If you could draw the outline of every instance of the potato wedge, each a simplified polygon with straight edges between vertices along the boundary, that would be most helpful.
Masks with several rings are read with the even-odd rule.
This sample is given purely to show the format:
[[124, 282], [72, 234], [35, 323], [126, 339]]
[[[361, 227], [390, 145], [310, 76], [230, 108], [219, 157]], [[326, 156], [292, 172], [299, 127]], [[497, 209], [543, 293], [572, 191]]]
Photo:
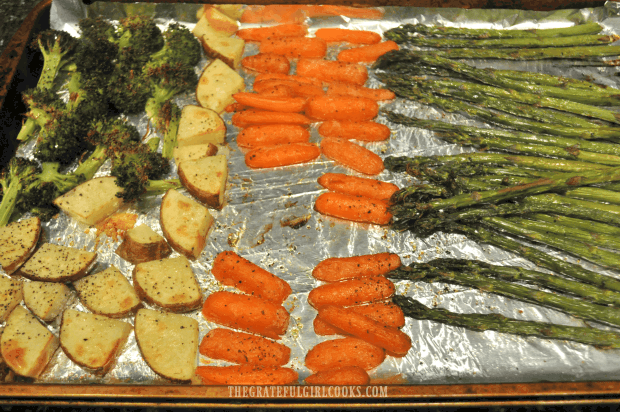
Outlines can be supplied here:
[[150, 303], [174, 312], [186, 312], [200, 307], [202, 300], [202, 292], [195, 276], [186, 257], [180, 257], [157, 260], [141, 263], [135, 266], [133, 273], [133, 283], [139, 297]]
[[223, 13], [218, 8], [214, 7], [210, 7], [205, 9], [200, 19], [205, 19], [212, 28], [219, 33], [223, 35], [229, 36], [233, 34], [237, 31], [239, 27], [239, 23], [235, 20]]
[[115, 184], [116, 177], [111, 176], [105, 176], [91, 179], [79, 185], [70, 191], [54, 200], [54, 204], [71, 217], [85, 224], [91, 226], [116, 212], [122, 204], [122, 199], [116, 196], [123, 190]]
[[5, 321], [12, 311], [21, 301], [23, 297], [22, 282], [2, 275], [0, 275], [0, 321]]
[[218, 113], [211, 109], [193, 105], [185, 105], [182, 110], [181, 117], [177, 134], [177, 148], [182, 148], [188, 146], [208, 144], [220, 145], [225, 143], [226, 130], [226, 126], [223, 120]]
[[202, 107], [208, 108], [218, 113], [222, 113], [227, 105], [236, 102], [232, 95], [245, 90], [244, 80], [236, 71], [232, 69], [225, 63], [218, 59], [216, 59], [207, 66], [202, 73], [199, 79], [196, 92], [196, 99]]
[[25, 281], [22, 286], [24, 302], [30, 311], [42, 320], [46, 322], [51, 322], [63, 311], [71, 295], [70, 289], [64, 283], [58, 282]]
[[127, 231], [125, 238], [114, 253], [133, 264], [135, 264], [165, 258], [171, 254], [172, 250], [166, 241], [164, 237], [160, 235], [147, 225], [141, 224]]
[[191, 259], [197, 259], [200, 255], [206, 243], [206, 237], [209, 230], [213, 223], [214, 219], [207, 208], [194, 200], [179, 193], [178, 191], [171, 189], [163, 196], [160, 212], [160, 218], [162, 230], [166, 238], [173, 249]]
[[7, 274], [11, 274], [21, 266], [31, 255], [34, 251], [41, 234], [41, 222], [39, 218], [35, 217], [10, 223], [4, 227], [0, 227], [0, 265]]
[[48, 364], [59, 345], [59, 339], [44, 326], [39, 321], [31, 312], [21, 306], [17, 306], [9, 316], [0, 341], [0, 351], [5, 362], [16, 374], [27, 377], [38, 378]]
[[200, 39], [202, 45], [206, 55], [211, 58], [215, 59], [219, 59], [225, 63], [234, 70], [238, 70], [245, 47], [245, 41], [239, 38], [210, 34], [204, 34]]
[[135, 333], [137, 342], [144, 359], [151, 368], [159, 375], [172, 381], [187, 382], [191, 381], [194, 376], [199, 342], [199, 328], [196, 320], [183, 315], [163, 312], [147, 309], [139, 309], [135, 319]]
[[212, 156], [217, 154], [218, 150], [217, 146], [212, 143], [207, 143], [205, 144], [199, 144], [179, 147], [175, 147], [173, 156], [175, 161], [177, 165], [185, 160], [196, 160], [205, 157]]
[[127, 315], [140, 305], [141, 301], [135, 290], [125, 276], [115, 266], [110, 266], [104, 271], [92, 274], [73, 283], [82, 304], [88, 309], [94, 313], [111, 317], [122, 317]]
[[132, 325], [126, 322], [91, 313], [82, 312], [72, 309], [68, 309], [63, 314], [60, 332], [60, 346], [68, 357], [77, 364], [97, 374], [105, 374], [111, 369], [123, 348], [132, 329]]
[[227, 158], [223, 155], [218, 155], [195, 160], [189, 160], [179, 163], [178, 170], [179, 177], [184, 187], [186, 187], [191, 194], [210, 207], [217, 209], [222, 209], [224, 202], [224, 197], [228, 173]]
[[89, 252], [78, 249], [55, 244], [45, 243], [34, 253], [29, 261], [24, 264], [20, 270], [20, 274], [32, 280], [54, 282], [65, 282], [77, 280], [86, 275], [97, 258], [97, 253], [93, 252]]

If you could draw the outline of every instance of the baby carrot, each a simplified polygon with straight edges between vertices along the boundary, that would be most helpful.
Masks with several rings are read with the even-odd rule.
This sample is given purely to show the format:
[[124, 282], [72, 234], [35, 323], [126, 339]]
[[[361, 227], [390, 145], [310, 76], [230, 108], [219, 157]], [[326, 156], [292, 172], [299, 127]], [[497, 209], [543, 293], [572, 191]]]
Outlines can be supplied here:
[[262, 337], [241, 332], [221, 328], [217, 328], [210, 331], [202, 340], [199, 347], [200, 354], [210, 358], [224, 360], [229, 362], [243, 364], [247, 363], [259, 365], [272, 366], [281, 366], [289, 362], [291, 351], [289, 347]]
[[241, 60], [241, 64], [244, 69], [254, 72], [263, 73], [275, 73], [288, 74], [290, 67], [290, 63], [288, 59], [282, 55], [271, 53], [261, 53], [245, 57]]
[[305, 364], [307, 368], [315, 372], [343, 367], [354, 366], [360, 367], [365, 370], [371, 370], [380, 365], [385, 360], [385, 351], [381, 348], [375, 346], [357, 338], [351, 337], [346, 337], [327, 341], [318, 344], [308, 351], [305, 360]]
[[343, 16], [364, 19], [373, 19], [377, 20], [383, 18], [384, 12], [378, 8], [374, 8], [358, 7], [338, 5], [311, 5], [307, 6], [310, 17], [329, 16]]
[[395, 289], [394, 284], [389, 280], [382, 276], [378, 276], [361, 279], [353, 279], [340, 282], [330, 283], [319, 286], [310, 291], [307, 298], [309, 303], [315, 308], [319, 309], [323, 306], [329, 305], [344, 306], [350, 306], [384, 300], [393, 296]]
[[237, 102], [260, 110], [265, 110], [277, 112], [292, 113], [297, 113], [303, 111], [306, 103], [307, 99], [299, 97], [272, 97], [250, 92], [241, 92], [233, 94], [233, 97]]
[[338, 54], [337, 59], [339, 61], [353, 63], [369, 63], [374, 62], [381, 56], [392, 50], [399, 50], [399, 45], [395, 42], [390, 40], [371, 45], [354, 48], [343, 50]]
[[320, 153], [320, 149], [315, 145], [311, 143], [290, 143], [278, 145], [257, 147], [246, 154], [245, 159], [246, 165], [251, 168], [268, 168], [291, 165], [309, 162], [319, 157]]
[[321, 371], [309, 376], [305, 379], [305, 383], [311, 385], [368, 385], [370, 381], [370, 378], [368, 374], [364, 369], [357, 366], [348, 366], [350, 367], [345, 367]]
[[349, 308], [344, 308], [332, 305], [321, 307], [318, 316], [320, 319], [342, 330], [371, 344], [385, 349], [387, 353], [393, 356], [400, 357], [405, 356], [411, 347], [411, 338], [406, 334], [394, 327], [389, 326], [373, 320], [366, 316], [356, 313]]
[[261, 73], [256, 76], [254, 82], [260, 82], [266, 80], [289, 80], [304, 84], [310, 84], [315, 86], [322, 87], [322, 81], [309, 77], [300, 76], [296, 75], [290, 75], [275, 73]]
[[315, 96], [308, 100], [305, 110], [306, 115], [311, 118], [319, 120], [337, 120], [366, 121], [370, 120], [377, 116], [379, 107], [376, 101], [370, 99], [364, 98], [345, 96]]
[[321, 136], [328, 137], [337, 137], [347, 139], [353, 139], [370, 142], [385, 141], [390, 137], [391, 132], [389, 128], [385, 125], [371, 121], [362, 121], [358, 122], [349, 120], [332, 120], [323, 122], [319, 127], [318, 131]]
[[362, 86], [368, 79], [368, 72], [365, 66], [355, 63], [346, 63], [346, 62], [307, 58], [303, 58], [298, 60], [296, 71], [297, 75], [307, 77], [315, 78], [327, 83], [338, 82], [354, 83]]
[[296, 96], [292, 89], [285, 85], [279, 84], [281, 85], [274, 85], [271, 87], [264, 88], [260, 91], [255, 91], [262, 96], [277, 97], [296, 97]]
[[224, 291], [209, 294], [203, 305], [202, 313], [206, 320], [215, 323], [232, 328], [254, 333], [274, 339], [278, 339], [287, 331], [289, 320], [289, 314], [283, 306], [268, 301], [254, 296], [242, 295]]
[[[357, 313], [361, 314], [386, 325], [398, 328], [404, 326], [405, 322], [404, 313], [400, 307], [391, 302], [377, 302], [366, 305], [351, 306], [350, 309]], [[347, 333], [327, 323], [318, 317], [315, 317], [313, 324], [315, 333], [318, 335], [324, 336], [338, 334], [343, 335], [347, 335]]]
[[312, 120], [305, 116], [299, 113], [288, 113], [268, 111], [250, 110], [235, 113], [232, 117], [232, 124], [241, 128], [245, 128], [252, 125], [269, 124], [285, 124], [308, 125], [312, 123]]
[[243, 39], [247, 42], [260, 42], [269, 39], [288, 37], [304, 37], [308, 32], [307, 26], [300, 24], [283, 24], [274, 26], [255, 28], [249, 28], [241, 29], [236, 32], [237, 36]]
[[248, 5], [245, 9], [240, 19], [240, 22], [247, 23], [301, 23], [305, 21], [308, 16], [307, 11], [307, 6], [295, 5], [284, 5], [278, 4], [276, 5]]
[[283, 280], [246, 259], [231, 251], [222, 251], [215, 257], [211, 272], [218, 281], [227, 286], [233, 286], [246, 293], [261, 298], [266, 299], [276, 304], [280, 304], [291, 294], [291, 288], [287, 282]]
[[359, 97], [363, 97], [378, 101], [391, 100], [395, 98], [395, 93], [388, 89], [384, 89], [380, 88], [376, 89], [365, 87], [350, 83], [340, 82], [335, 83], [331, 83], [328, 88], [327, 93], [329, 95], [335, 95]]
[[260, 43], [259, 50], [260, 53], [272, 53], [293, 58], [322, 58], [325, 56], [327, 49], [327, 45], [322, 39], [303, 37], [293, 37], [289, 38], [286, 38], [267, 40]]
[[316, 279], [327, 282], [338, 282], [342, 280], [377, 276], [381, 276], [401, 266], [401, 261], [399, 255], [392, 253], [385, 252], [376, 254], [347, 257], [334, 257], [326, 259], [317, 264], [312, 272], [312, 276]]
[[362, 196], [385, 201], [389, 201], [391, 197], [399, 188], [394, 184], [373, 179], [348, 175], [339, 173], [326, 173], [317, 180], [320, 185], [331, 191], [357, 196]]
[[334, 137], [325, 137], [321, 143], [321, 151], [325, 156], [334, 161], [366, 175], [379, 175], [384, 169], [383, 160], [376, 154], [366, 148], [359, 145], [348, 140]]
[[310, 137], [309, 131], [303, 127], [298, 125], [274, 124], [272, 125], [259, 125], [251, 126], [242, 130], [237, 136], [237, 145], [241, 147], [252, 148], [260, 146], [268, 146], [289, 143], [301, 143], [308, 142]]
[[316, 85], [298, 82], [298, 81], [283, 79], [268, 79], [270, 80], [255, 81], [253, 85], [254, 90], [260, 93], [265, 90], [277, 86], [289, 88], [295, 96], [308, 97], [324, 95], [325, 93], [322, 87]]
[[315, 202], [314, 209], [318, 212], [322, 214], [351, 221], [362, 223], [368, 223], [382, 225], [386, 225], [390, 222], [392, 215], [389, 211], [387, 202], [379, 200], [358, 196], [354, 196], [338, 193], [331, 193], [325, 193], [320, 195]]
[[223, 366], [200, 366], [196, 368], [196, 374], [202, 378], [204, 384], [213, 383], [223, 385], [281, 385], [290, 384], [298, 380], [298, 374], [293, 369], [274, 366], [267, 366], [247, 364], [243, 365]]
[[232, 103], [227, 106], [226, 106], [224, 110], [228, 113], [241, 111], [249, 109], [251, 107], [243, 105], [239, 103], [235, 102], [236, 103]]
[[363, 44], [367, 45], [379, 43], [381, 40], [381, 35], [372, 31], [344, 29], [340, 28], [321, 28], [315, 31], [315, 36], [322, 39], [327, 42], [346, 42], [354, 44]]

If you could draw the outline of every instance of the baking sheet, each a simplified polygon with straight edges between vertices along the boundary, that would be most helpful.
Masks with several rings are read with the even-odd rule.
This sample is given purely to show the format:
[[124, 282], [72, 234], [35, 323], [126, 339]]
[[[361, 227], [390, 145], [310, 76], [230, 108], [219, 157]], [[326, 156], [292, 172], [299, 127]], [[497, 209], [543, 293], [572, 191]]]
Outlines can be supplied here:
[[[317, 312], [307, 303], [307, 293], [320, 284], [311, 277], [311, 269], [323, 259], [389, 251], [399, 254], [404, 264], [427, 261], [439, 257], [478, 259], [498, 264], [532, 267], [530, 263], [500, 249], [479, 245], [459, 235], [437, 234], [424, 239], [372, 225], [357, 224], [321, 216], [312, 210], [315, 198], [324, 191], [315, 180], [325, 172], [355, 173], [322, 158], [310, 164], [269, 170], [250, 170], [245, 165], [242, 152], [235, 144], [237, 129], [230, 125], [230, 115], [224, 115], [228, 127], [227, 146], [220, 150], [228, 156], [229, 170], [226, 207], [213, 213], [216, 220], [203, 253], [192, 265], [205, 296], [214, 291], [224, 289], [209, 273], [214, 257], [223, 250], [232, 250], [289, 282], [294, 291], [284, 305], [291, 314], [290, 329], [281, 341], [292, 349], [290, 366], [299, 372], [300, 382], [310, 373], [303, 365], [305, 353], [316, 344], [335, 337], [317, 337], [311, 325]], [[403, 330], [412, 337], [413, 346], [406, 357], [399, 359], [390, 357], [370, 375], [373, 379], [384, 379], [396, 376], [411, 384], [480, 383], [556, 381], [609, 380], [619, 379], [620, 352], [599, 350], [581, 344], [515, 336], [493, 332], [473, 332], [429, 322], [408, 319]], [[319, 27], [339, 27], [383, 31], [405, 22], [483, 28], [550, 28], [595, 21], [603, 23], [606, 32], [620, 33], [617, 4], [611, 3], [602, 8], [548, 12], [512, 10], [477, 10], [386, 7], [383, 21], [370, 21], [338, 17], [308, 20], [311, 33]], [[456, 312], [498, 313], [515, 318], [578, 325], [587, 324], [556, 311], [462, 287], [440, 284], [398, 282], [396, 292], [414, 297], [424, 304], [444, 307]], [[84, 16], [102, 15], [114, 20], [124, 17], [128, 11], [153, 14], [163, 26], [173, 19], [179, 20], [191, 28], [196, 21], [195, 12], [201, 6], [185, 4], [129, 4], [100, 2], [85, 7], [80, 0], [54, 0], [51, 12], [51, 27], [77, 33], [75, 23]], [[143, 360], [133, 334], [115, 367], [103, 377], [90, 374], [74, 364], [59, 350], [50, 366], [39, 381], [49, 383], [133, 383], [156, 384], [169, 383], [153, 373]], [[113, 264], [131, 280], [132, 266], [113, 253], [120, 242], [102, 235], [61, 215], [44, 226], [50, 242], [98, 251], [99, 257], [97, 272]], [[408, 128], [390, 123], [380, 116], [377, 121], [389, 125], [394, 134], [389, 141], [364, 145], [382, 156], [448, 154], [467, 151], [461, 147], [444, 143], [425, 130]], [[613, 68], [567, 68], [566, 64], [534, 62], [525, 64], [476, 62], [483, 66], [519, 68], [577, 77], [590, 76], [606, 84], [618, 86]], [[384, 106], [403, 113], [475, 125], [465, 118], [411, 102], [397, 100]], [[158, 218], [160, 197], [143, 201], [128, 209], [139, 214], [138, 223], [147, 223], [161, 234]], [[403, 186], [414, 182], [406, 176], [385, 171], [377, 178]], [[198, 310], [187, 315], [199, 320], [201, 338], [216, 325], [205, 321]], [[308, 222], [296, 230], [284, 224], [289, 219], [308, 217]], [[197, 365], [226, 364], [198, 356]], [[188, 94], [179, 98], [179, 104], [194, 104], [194, 97]], [[144, 133], [146, 129], [145, 118], [131, 118]], [[75, 297], [69, 306], [86, 311]], [[256, 54], [257, 47], [249, 44], [245, 55]], [[311, 141], [318, 142], [319, 136], [313, 127]], [[339, 48], [332, 47], [329, 55], [333, 58]], [[30, 148], [19, 149], [22, 155], [28, 155]], [[49, 329], [58, 332], [58, 320]], [[378, 86], [376, 79], [370, 79], [370, 86]], [[245, 75], [249, 89], [252, 76]], [[209, 62], [204, 58], [199, 69]]]

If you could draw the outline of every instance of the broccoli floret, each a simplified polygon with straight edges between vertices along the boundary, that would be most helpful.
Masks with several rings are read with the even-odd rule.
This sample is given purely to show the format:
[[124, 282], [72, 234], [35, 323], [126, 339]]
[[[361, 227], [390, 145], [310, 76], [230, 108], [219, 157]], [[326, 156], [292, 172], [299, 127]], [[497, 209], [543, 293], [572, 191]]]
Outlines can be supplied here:
[[74, 53], [77, 47], [78, 41], [66, 32], [55, 30], [46, 30], [38, 34], [30, 46], [39, 49], [43, 56], [43, 66], [40, 77], [37, 84], [37, 88], [44, 89], [53, 89], [53, 85], [59, 71], [73, 62]]
[[54, 113], [64, 110], [65, 105], [60, 99], [56, 93], [48, 89], [35, 88], [27, 90], [22, 93], [22, 99], [29, 111], [25, 114], [26, 118], [17, 137], [17, 141], [28, 141], [35, 136], [36, 132], [47, 124], [52, 118]]
[[87, 42], [97, 42], [101, 40], [106, 40], [110, 42], [116, 43], [118, 40], [115, 27], [111, 22], [99, 16], [95, 18], [82, 18], [78, 23], [80, 34], [82, 39]]
[[164, 39], [161, 31], [157, 26], [153, 18], [146, 16], [131, 16], [120, 20], [117, 32], [118, 46], [121, 51], [119, 58], [119, 65], [126, 70], [141, 70], [152, 54], [160, 50], [164, 44]]
[[151, 87], [145, 79], [141, 70], [124, 70], [119, 67], [112, 76], [110, 84], [107, 93], [108, 98], [117, 111], [127, 114], [135, 114], [143, 112], [147, 101], [151, 95]]
[[147, 70], [158, 66], [162, 64], [172, 64], [170, 65], [180, 64], [193, 67], [197, 65], [200, 60], [202, 48], [199, 41], [189, 29], [177, 23], [171, 23], [163, 33], [164, 41], [163, 48], [152, 54], [149, 62], [147, 65]]
[[2, 200], [0, 203], [0, 226], [5, 226], [9, 223], [10, 219], [14, 212], [21, 195], [26, 187], [30, 186], [38, 180], [36, 176], [40, 173], [41, 169], [35, 161], [19, 157], [13, 157], [5, 169], [0, 176], [0, 184], [2, 188]]

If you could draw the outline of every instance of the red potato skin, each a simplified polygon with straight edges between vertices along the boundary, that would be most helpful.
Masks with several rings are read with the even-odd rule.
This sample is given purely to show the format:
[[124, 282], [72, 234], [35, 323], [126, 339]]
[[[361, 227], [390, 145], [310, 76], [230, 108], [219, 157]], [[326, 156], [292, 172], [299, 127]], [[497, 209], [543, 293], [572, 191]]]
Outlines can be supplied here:
[[224, 291], [209, 294], [203, 305], [202, 313], [206, 320], [221, 325], [257, 334], [277, 340], [285, 333], [288, 327], [290, 315], [282, 306], [257, 297], [232, 293]]
[[379, 107], [376, 101], [365, 98], [346, 96], [329, 96], [316, 96], [309, 99], [305, 108], [305, 114], [310, 118], [323, 121], [330, 120], [335, 120], [368, 121], [375, 118], [378, 114]]
[[365, 46], [344, 50], [338, 54], [337, 59], [339, 61], [351, 63], [371, 63], [376, 61], [380, 57], [390, 51], [395, 50], [399, 50], [399, 46], [396, 42], [389, 40], [381, 43]]
[[389, 354], [396, 357], [401, 357], [405, 356], [411, 347], [411, 339], [409, 336], [398, 329], [373, 320], [366, 316], [356, 313], [349, 308], [344, 308], [332, 305], [328, 305], [320, 308], [318, 318], [329, 324], [371, 344], [382, 348]]
[[366, 67], [360, 64], [318, 59], [303, 58], [298, 60], [296, 71], [297, 75], [304, 77], [309, 77], [318, 79], [326, 83], [340, 82], [351, 83], [359, 85], [363, 85], [368, 79], [368, 71]]
[[272, 39], [288, 37], [303, 37], [307, 35], [308, 29], [306, 25], [290, 23], [291, 24], [284, 24], [268, 27], [239, 29], [235, 34], [247, 42], [260, 42], [268, 39]]
[[304, 110], [306, 103], [306, 99], [298, 97], [273, 97], [255, 93], [246, 92], [234, 93], [233, 98], [239, 103], [260, 110], [266, 110], [285, 113], [298, 113]]
[[368, 374], [364, 369], [357, 366], [349, 366], [351, 367], [346, 367], [321, 371], [309, 376], [305, 379], [305, 383], [309, 385], [368, 385], [370, 382], [370, 378]]
[[245, 128], [253, 125], [270, 124], [285, 124], [310, 125], [313, 121], [304, 115], [299, 113], [288, 113], [267, 111], [255, 110], [246, 110], [244, 111], [235, 113], [232, 117], [232, 124], [241, 128]]
[[251, 168], [268, 168], [284, 166], [310, 162], [320, 156], [320, 149], [315, 145], [311, 143], [290, 143], [279, 145], [257, 147], [246, 154], [245, 159], [246, 165]]
[[223, 251], [215, 257], [211, 272], [218, 281], [227, 286], [233, 286], [246, 293], [261, 298], [266, 299], [277, 304], [281, 304], [289, 296], [292, 291], [290, 285], [285, 281], [235, 253], [231, 251]]
[[222, 328], [218, 328], [210, 331], [202, 340], [199, 347], [199, 353], [209, 358], [223, 360], [234, 363], [243, 364], [247, 363], [266, 366], [281, 366], [289, 362], [291, 350], [286, 346], [259, 336]]
[[244, 69], [254, 72], [261, 73], [271, 73], [288, 74], [290, 70], [290, 63], [288, 59], [282, 55], [271, 53], [261, 53], [245, 57], [241, 60], [241, 64]]
[[305, 360], [306, 367], [312, 371], [316, 372], [344, 367], [356, 366], [368, 371], [373, 369], [380, 365], [385, 359], [385, 351], [381, 348], [375, 346], [357, 338], [351, 337], [346, 337], [338, 339], [330, 340], [318, 344], [308, 351]]
[[394, 284], [389, 280], [381, 276], [360, 279], [353, 279], [340, 282], [330, 283], [319, 286], [310, 291], [307, 298], [309, 303], [315, 308], [319, 309], [324, 306], [328, 305], [343, 306], [350, 306], [385, 300], [393, 296], [395, 289]]
[[354, 139], [362, 141], [371, 142], [385, 141], [390, 138], [391, 132], [388, 126], [378, 123], [370, 121], [365, 121], [359, 122], [347, 120], [330, 120], [322, 123], [318, 129], [319, 134], [324, 137], [336, 137], [346, 139]]
[[360, 223], [366, 223], [382, 225], [386, 225], [390, 223], [392, 215], [389, 211], [389, 206], [387, 202], [382, 201], [359, 196], [353, 196], [345, 194], [329, 192], [321, 194], [315, 202], [314, 209], [318, 212], [325, 215], [343, 219]]
[[362, 44], [367, 45], [379, 43], [381, 40], [381, 35], [371, 31], [357, 30], [353, 30], [338, 28], [320, 28], [315, 32], [315, 36], [329, 43], [338, 42], [347, 42], [353, 44]]
[[328, 158], [338, 163], [348, 167], [354, 170], [367, 175], [379, 175], [384, 169], [384, 165], [381, 157], [369, 150], [346, 139], [331, 137], [325, 137], [321, 143], [321, 152]]
[[231, 385], [287, 385], [298, 381], [298, 374], [293, 369], [271, 366], [266, 366], [247, 364], [245, 365], [221, 366], [200, 366], [196, 368], [196, 374], [202, 378], [204, 384]]
[[312, 275], [315, 279], [327, 282], [337, 282], [350, 279], [358, 279], [376, 276], [382, 276], [393, 270], [398, 269], [401, 265], [401, 260], [398, 254], [386, 252], [376, 254], [355, 256], [351, 257], [334, 257], [326, 259], [317, 264], [313, 270]]
[[395, 99], [395, 93], [390, 90], [381, 88], [375, 89], [348, 83], [338, 82], [340, 83], [331, 83], [328, 88], [327, 95], [344, 96], [363, 97], [378, 101], [385, 101]]
[[327, 189], [334, 192], [342, 193], [354, 196], [362, 196], [388, 202], [393, 194], [399, 190], [398, 186], [391, 183], [381, 181], [374, 179], [349, 175], [338, 173], [327, 173], [318, 178], [317, 182], [322, 186]]
[[286, 38], [267, 40], [260, 43], [259, 50], [260, 53], [271, 53], [293, 58], [322, 58], [325, 56], [327, 49], [327, 45], [322, 39], [303, 37], [297, 38]]
[[275, 124], [273, 125], [259, 125], [251, 126], [242, 130], [237, 137], [237, 145], [246, 148], [255, 148], [261, 146], [267, 146], [291, 143], [305, 143], [309, 142], [310, 134], [306, 128], [298, 125]]

